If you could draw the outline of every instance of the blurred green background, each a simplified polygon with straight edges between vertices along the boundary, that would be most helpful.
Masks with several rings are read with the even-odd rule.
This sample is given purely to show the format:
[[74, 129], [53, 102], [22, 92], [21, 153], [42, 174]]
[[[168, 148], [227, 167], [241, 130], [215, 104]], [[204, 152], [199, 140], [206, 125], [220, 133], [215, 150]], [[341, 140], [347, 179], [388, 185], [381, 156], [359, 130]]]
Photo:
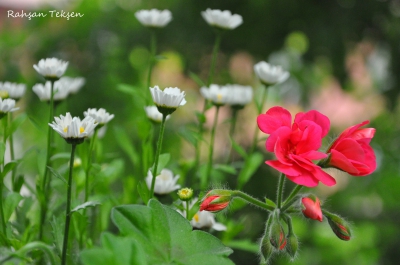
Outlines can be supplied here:
[[[36, 83], [43, 82], [31, 66], [43, 58], [56, 57], [69, 61], [68, 76], [83, 76], [87, 81], [82, 90], [59, 107], [57, 115], [70, 111], [74, 115], [81, 115], [88, 108], [104, 108], [115, 114], [114, 125], [124, 129], [138, 144], [143, 127], [143, 102], [117, 89], [121, 83], [143, 88], [148, 64], [150, 33], [133, 17], [136, 11], [142, 9], [169, 9], [173, 15], [172, 22], [157, 32], [158, 52], [167, 58], [157, 63], [152, 76], [152, 85], [179, 87], [187, 92], [188, 104], [176, 113], [167, 126], [164, 149], [171, 153], [177, 164], [193, 158], [193, 148], [176, 133], [195, 123], [194, 111], [201, 109], [203, 103], [199, 98], [199, 85], [190, 77], [193, 72], [203, 80], [207, 77], [215, 35], [199, 13], [207, 8], [228, 10], [243, 16], [244, 23], [236, 29], [225, 33], [222, 40], [214, 81], [218, 84], [235, 83], [260, 87], [252, 72], [252, 66], [259, 61], [264, 60], [280, 65], [291, 73], [291, 78], [282, 85], [269, 89], [267, 106], [282, 105], [294, 112], [315, 108], [331, 118], [333, 131], [331, 139], [346, 127], [370, 119], [372, 126], [378, 129], [372, 142], [378, 161], [378, 169], [371, 176], [355, 178], [336, 171], [332, 172], [339, 184], [332, 188], [318, 187], [313, 191], [325, 200], [324, 207], [345, 217], [353, 224], [354, 238], [348, 242], [341, 241], [334, 236], [327, 224], [308, 221], [300, 216], [294, 220], [296, 232], [301, 242], [298, 258], [292, 263], [282, 255], [275, 258], [272, 264], [318, 265], [359, 264], [400, 264], [400, 158], [399, 154], [400, 140], [399, 103], [400, 79], [400, 2], [396, 0], [257, 0], [250, 1], [128, 0], [52, 1], [53, 5], [35, 5], [37, 1], [19, 0], [10, 1], [0, 0], [0, 81], [22, 82], [28, 85], [27, 95], [19, 104], [21, 109], [44, 124], [47, 117], [47, 108], [30, 89]], [[266, 216], [256, 209], [248, 207], [229, 218], [236, 218], [244, 228], [237, 236], [256, 242], [262, 235]], [[259, 198], [267, 196], [273, 199], [278, 174], [263, 164], [243, 190]], [[256, 116], [254, 106], [249, 106], [241, 113], [237, 128], [237, 139], [245, 148], [250, 145]], [[13, 18], [7, 17], [7, 10], [21, 11], [29, 12], [45, 12], [49, 10], [63, 10], [85, 14], [82, 18]], [[128, 158], [115, 143], [113, 131], [111, 127], [102, 143], [104, 152], [124, 159], [124, 176], [134, 170]], [[231, 257], [236, 264], [258, 264], [258, 257], [253, 253], [235, 249]], [[227, 109], [222, 115], [216, 157], [222, 156], [227, 143], [224, 119], [230, 117]], [[26, 131], [19, 131], [21, 144], [28, 148], [40, 133], [27, 127]], [[266, 159], [272, 157], [264, 151]], [[228, 218], [222, 215], [220, 221]]]

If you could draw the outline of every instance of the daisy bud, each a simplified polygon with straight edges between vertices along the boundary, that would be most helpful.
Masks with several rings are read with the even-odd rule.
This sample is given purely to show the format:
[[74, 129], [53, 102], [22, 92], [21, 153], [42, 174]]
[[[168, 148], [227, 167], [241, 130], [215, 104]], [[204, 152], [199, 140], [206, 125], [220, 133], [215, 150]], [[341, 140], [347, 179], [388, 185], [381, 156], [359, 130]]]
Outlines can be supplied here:
[[270, 243], [278, 250], [283, 250], [285, 247], [287, 243], [287, 242], [284, 229], [283, 228], [279, 221], [279, 219], [278, 217], [274, 217], [272, 220], [272, 221], [269, 233]]
[[301, 199], [301, 203], [303, 215], [307, 218], [315, 220], [322, 222], [323, 218], [323, 217], [320, 205], [320, 199], [313, 195], [309, 195], [308, 197], [304, 197]]
[[226, 208], [229, 204], [232, 198], [232, 192], [228, 190], [218, 189], [214, 190], [212, 190], [205, 195], [200, 206], [200, 211], [207, 210], [205, 211], [214, 212], [218, 212]]
[[330, 226], [332, 230], [338, 238], [345, 241], [349, 241], [351, 238], [351, 231], [347, 222], [343, 219], [337, 215], [330, 213], [325, 211], [324, 214], [327, 219]]
[[193, 189], [189, 188], [183, 188], [179, 190], [178, 190], [177, 194], [178, 194], [179, 199], [183, 201], [188, 201], [192, 199], [193, 195]]

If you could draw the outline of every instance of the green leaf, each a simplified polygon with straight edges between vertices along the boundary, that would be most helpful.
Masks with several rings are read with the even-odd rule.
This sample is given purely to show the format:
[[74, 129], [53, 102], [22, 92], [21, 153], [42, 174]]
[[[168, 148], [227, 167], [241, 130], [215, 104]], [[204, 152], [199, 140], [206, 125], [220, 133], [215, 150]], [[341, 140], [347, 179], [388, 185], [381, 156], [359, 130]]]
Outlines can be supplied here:
[[6, 196], [6, 197], [4, 201], [4, 218], [7, 222], [8, 221], [15, 209], [23, 198], [20, 194], [12, 192]]
[[200, 123], [204, 124], [206, 121], [206, 117], [204, 113], [199, 111], [196, 111], [195, 114], [199, 122]]
[[54, 161], [58, 159], [65, 159], [69, 160], [71, 155], [71, 153], [69, 152], [65, 152], [61, 153], [58, 153], [52, 156], [51, 155], [50, 161]]
[[275, 203], [271, 200], [267, 198], [265, 198], [265, 200], [266, 204], [275, 208], [277, 207]]
[[232, 146], [232, 147], [242, 158], [246, 159], [248, 155], [247, 154], [244, 148], [241, 147], [234, 139], [230, 137], [231, 142]]
[[127, 84], [118, 84], [117, 86], [117, 90], [132, 96], [135, 97], [139, 96], [145, 99], [145, 97], [143, 93], [143, 89], [142, 89], [139, 87], [132, 86]]
[[263, 157], [261, 153], [255, 153], [251, 154], [245, 161], [245, 163], [238, 177], [238, 189], [240, 189], [246, 184], [257, 169], [261, 164], [263, 160]]
[[192, 72], [189, 72], [189, 76], [197, 85], [201, 87], [206, 86], [205, 82], [203, 82], [199, 76]]
[[11, 124], [8, 128], [6, 136], [7, 138], [17, 130], [26, 119], [27, 117], [28, 116], [24, 113], [13, 119], [13, 120]]
[[136, 264], [145, 265], [149, 265], [146, 261], [146, 256], [143, 250], [140, 245], [134, 243], [135, 239], [130, 237], [118, 237], [107, 232], [102, 234], [101, 239], [102, 244], [103, 248], [96, 247], [91, 249], [85, 249], [81, 254], [81, 259], [84, 265], [90, 265], [111, 265], [109, 264], [118, 265]]
[[[158, 176], [160, 174], [161, 170], [165, 168], [168, 163], [170, 159], [170, 154], [168, 153], [164, 153], [166, 154], [161, 154], [159, 157], [157, 169], [156, 176]], [[152, 173], [154, 166], [154, 164], [153, 163], [153, 165], [150, 169]]]
[[42, 149], [38, 149], [37, 152], [37, 163], [39, 176], [43, 176], [44, 174], [44, 170], [45, 170], [44, 166], [46, 163], [46, 151]]
[[59, 219], [62, 219], [60, 217], [56, 218], [53, 214], [53, 218], [50, 222], [50, 224], [52, 228], [53, 241], [57, 251], [60, 256], [62, 252], [63, 236], [63, 222]]
[[149, 189], [148, 189], [147, 185], [144, 181], [140, 181], [137, 187], [139, 195], [145, 204], [147, 204], [150, 199]]
[[52, 174], [63, 182], [67, 185], [68, 185], [68, 183], [66, 179], [57, 171], [52, 168], [53, 167], [48, 166], [47, 167]]
[[136, 205], [127, 205], [114, 207], [112, 211], [112, 219], [114, 223], [125, 237], [135, 238], [134, 245], [143, 249], [148, 264], [153, 264], [208, 265], [212, 264], [225, 265], [231, 265], [234, 263], [226, 257], [232, 253], [231, 249], [224, 246], [220, 240], [208, 233], [198, 230], [193, 230], [189, 222], [176, 211], [153, 199], [149, 201], [148, 206]]
[[4, 168], [4, 169], [1, 173], [2, 178], [4, 178], [10, 171], [14, 169], [17, 164], [17, 162], [16, 161], [12, 161], [8, 163], [7, 163]]
[[70, 211], [70, 215], [71, 214], [80, 210], [86, 209], [86, 208], [90, 207], [94, 207], [98, 205], [101, 205], [101, 203], [96, 201], [89, 201], [87, 202], [86, 202], [82, 204], [77, 206], [73, 209]]
[[214, 165], [214, 169], [218, 170], [222, 172], [234, 175], [236, 174], [236, 169], [233, 167], [228, 165], [218, 164], [216, 165]]
[[250, 252], [254, 253], [258, 253], [260, 248], [261, 247], [257, 244], [247, 239], [245, 240], [233, 240], [226, 243], [226, 245], [232, 248], [233, 248]]
[[115, 135], [114, 139], [115, 139], [117, 143], [121, 148], [129, 157], [131, 161], [134, 166], [138, 165], [140, 158], [139, 154], [132, 144], [125, 130], [119, 127], [113, 127]]

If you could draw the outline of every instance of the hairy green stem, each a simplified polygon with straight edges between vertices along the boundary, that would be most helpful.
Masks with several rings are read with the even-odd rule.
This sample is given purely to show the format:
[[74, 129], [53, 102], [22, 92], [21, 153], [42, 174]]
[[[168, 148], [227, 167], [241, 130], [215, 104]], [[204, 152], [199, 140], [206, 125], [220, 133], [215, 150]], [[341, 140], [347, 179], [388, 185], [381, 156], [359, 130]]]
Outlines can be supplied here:
[[213, 155], [215, 136], [218, 119], [219, 110], [220, 106], [216, 106], [215, 117], [214, 115], [214, 120], [211, 132], [211, 136], [209, 146], [208, 162], [206, 170], [206, 174], [204, 178], [205, 179], [201, 179], [201, 188], [205, 190], [206, 186], [210, 179], [211, 172], [213, 160]]
[[155, 161], [153, 166], [152, 179], [150, 193], [150, 197], [153, 197], [154, 195], [154, 190], [157, 173], [158, 162], [161, 150], [163, 138], [163, 136], [165, 128], [165, 123], [167, 115], [165, 114], [163, 114], [163, 116], [161, 124], [159, 136], [157, 144], [156, 152], [155, 157]]
[[259, 200], [254, 198], [247, 194], [241, 191], [237, 190], [231, 192], [233, 197], [238, 197], [246, 201], [247, 202], [259, 207], [268, 211], [274, 211], [275, 209], [275, 208], [266, 204]]
[[283, 190], [284, 185], [285, 181], [285, 175], [282, 173], [281, 172], [278, 183], [277, 198], [277, 205], [278, 209], [281, 209], [282, 204]]
[[283, 203], [283, 206], [281, 210], [284, 211], [288, 209], [295, 201], [295, 197], [304, 186], [301, 185], [297, 185], [292, 191], [288, 197]]
[[64, 235], [62, 251], [62, 260], [61, 264], [64, 265], [66, 264], [67, 256], [66, 258], [68, 245], [69, 231], [71, 216], [71, 202], [72, 182], [73, 168], [74, 158], [75, 154], [76, 144], [72, 144], [72, 147], [70, 161], [69, 176], [68, 180], [67, 195], [66, 215], [65, 224]]

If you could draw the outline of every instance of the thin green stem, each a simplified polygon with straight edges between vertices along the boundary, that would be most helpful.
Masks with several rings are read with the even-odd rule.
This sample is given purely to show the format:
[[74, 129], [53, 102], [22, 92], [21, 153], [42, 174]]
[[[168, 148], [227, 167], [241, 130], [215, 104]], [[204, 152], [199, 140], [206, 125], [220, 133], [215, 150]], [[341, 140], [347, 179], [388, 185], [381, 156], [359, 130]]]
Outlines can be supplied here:
[[[4, 181], [3, 176], [1, 176], [0, 179], [0, 206], [1, 232], [4, 234], [2, 235], [6, 235], [6, 222], [4, 214], [3, 201], [3, 191]], [[4, 146], [6, 145], [6, 141], [7, 123], [7, 116], [5, 116], [3, 121], [4, 131], [3, 140]], [[3, 154], [3, 157], [1, 162], [1, 166], [2, 166], [1, 170], [4, 170], [4, 158], [5, 154]], [[6, 148], [3, 149], [6, 150]]]
[[278, 183], [277, 198], [277, 206], [280, 210], [281, 209], [282, 203], [283, 189], [285, 181], [285, 175], [282, 173], [281, 172]]
[[209, 146], [208, 162], [206, 171], [206, 175], [201, 180], [201, 188], [204, 189], [205, 189], [208, 182], [209, 182], [211, 173], [213, 158], [214, 142], [215, 140], [216, 126], [217, 128], [219, 110], [220, 106], [216, 106], [215, 117], [214, 115], [214, 120], [211, 132], [211, 136]]
[[215, 41], [213, 49], [212, 60], [207, 83], [207, 87], [211, 85], [213, 80], [214, 74], [217, 58], [217, 56], [219, 49], [221, 41], [221, 33], [219, 32], [217, 32]]
[[[12, 162], [13, 161], [15, 160], [14, 143], [13, 139], [13, 135], [14, 134], [10, 133], [9, 138], [10, 154]], [[16, 172], [16, 167], [14, 167], [11, 174], [12, 190], [15, 191], [17, 190], [14, 190], [15, 186]], [[11, 111], [8, 116], [9, 120], [9, 124], [11, 124], [13, 119], [13, 115]]]
[[91, 164], [92, 153], [94, 148], [94, 144], [97, 138], [98, 130], [100, 128], [95, 128], [93, 136], [90, 142], [89, 150], [86, 168], [85, 171], [85, 202], [87, 202], [89, 197], [89, 180], [90, 170], [92, 165]]
[[157, 144], [156, 152], [155, 157], [155, 161], [153, 166], [152, 179], [150, 192], [150, 196], [153, 197], [154, 196], [154, 192], [155, 182], [157, 175], [157, 171], [159, 156], [161, 151], [163, 136], [165, 128], [165, 123], [167, 115], [165, 114], [163, 114], [163, 116], [161, 124], [159, 136]]
[[259, 207], [268, 211], [274, 211], [275, 209], [275, 208], [271, 206], [266, 204], [259, 200], [254, 198], [247, 194], [241, 191], [237, 190], [231, 192], [233, 197], [238, 197], [246, 201], [247, 202]]
[[288, 197], [283, 203], [283, 206], [281, 210], [284, 211], [288, 209], [295, 201], [295, 197], [304, 186], [300, 185], [297, 185], [292, 191]]
[[[43, 232], [43, 228], [46, 216], [47, 210], [47, 204], [46, 191], [48, 175], [48, 167], [50, 163], [51, 151], [51, 146], [53, 129], [49, 126], [48, 125], [48, 130], [46, 156], [46, 161], [44, 167], [44, 173], [41, 191], [39, 191], [43, 193], [41, 205], [40, 221], [39, 230], [39, 239], [42, 240]], [[51, 80], [50, 102], [49, 111], [49, 118], [48, 123], [52, 122], [54, 118], [54, 86], [55, 80]]]
[[150, 50], [150, 54], [149, 67], [147, 78], [146, 89], [150, 89], [149, 88], [151, 85], [151, 79], [153, 67], [155, 63], [155, 58], [156, 54], [157, 46], [156, 34], [154, 30], [151, 30]]
[[[238, 109], [236, 108], [232, 108], [232, 114], [231, 125], [229, 134], [232, 141], [233, 141], [234, 132], [235, 130], [238, 113]], [[228, 164], [231, 159], [232, 151], [232, 145], [231, 143], [228, 149], [226, 164]]]
[[68, 182], [67, 195], [66, 216], [64, 234], [63, 244], [62, 251], [62, 260], [61, 264], [64, 265], [66, 264], [67, 257], [66, 259], [67, 252], [69, 233], [69, 229], [71, 217], [71, 212], [70, 214], [71, 208], [71, 201], [72, 181], [73, 168], [74, 158], [75, 154], [76, 144], [72, 144], [72, 147], [70, 161], [69, 175]]
[[186, 201], [186, 219], [190, 221], [189, 218], [189, 216], [190, 212], [189, 214], [190, 209], [189, 205], [190, 207], [190, 200], [188, 201]]
[[[266, 85], [265, 89], [263, 89], [261, 98], [261, 102], [259, 102], [259, 106], [257, 103], [257, 111], [258, 115], [261, 114], [266, 100], [267, 95], [267, 91], [268, 87]], [[258, 124], [256, 123], [253, 139], [249, 154], [252, 154], [254, 151], [257, 145], [258, 141], [258, 134], [259, 130], [258, 128]]]
[[[207, 86], [208, 87], [209, 87], [213, 80], [217, 56], [222, 37], [220, 32], [218, 32], [214, 43], [212, 55], [211, 64], [208, 77]], [[204, 122], [201, 117], [201, 120], [199, 120], [198, 133], [198, 138], [195, 143], [195, 156], [194, 171], [196, 172], [200, 162], [200, 158], [201, 140], [200, 140], [202, 136], [204, 128], [203, 129], [204, 123]], [[205, 98], [203, 108], [201, 114], [202, 117], [204, 117], [205, 112], [207, 109], [208, 102]]]

